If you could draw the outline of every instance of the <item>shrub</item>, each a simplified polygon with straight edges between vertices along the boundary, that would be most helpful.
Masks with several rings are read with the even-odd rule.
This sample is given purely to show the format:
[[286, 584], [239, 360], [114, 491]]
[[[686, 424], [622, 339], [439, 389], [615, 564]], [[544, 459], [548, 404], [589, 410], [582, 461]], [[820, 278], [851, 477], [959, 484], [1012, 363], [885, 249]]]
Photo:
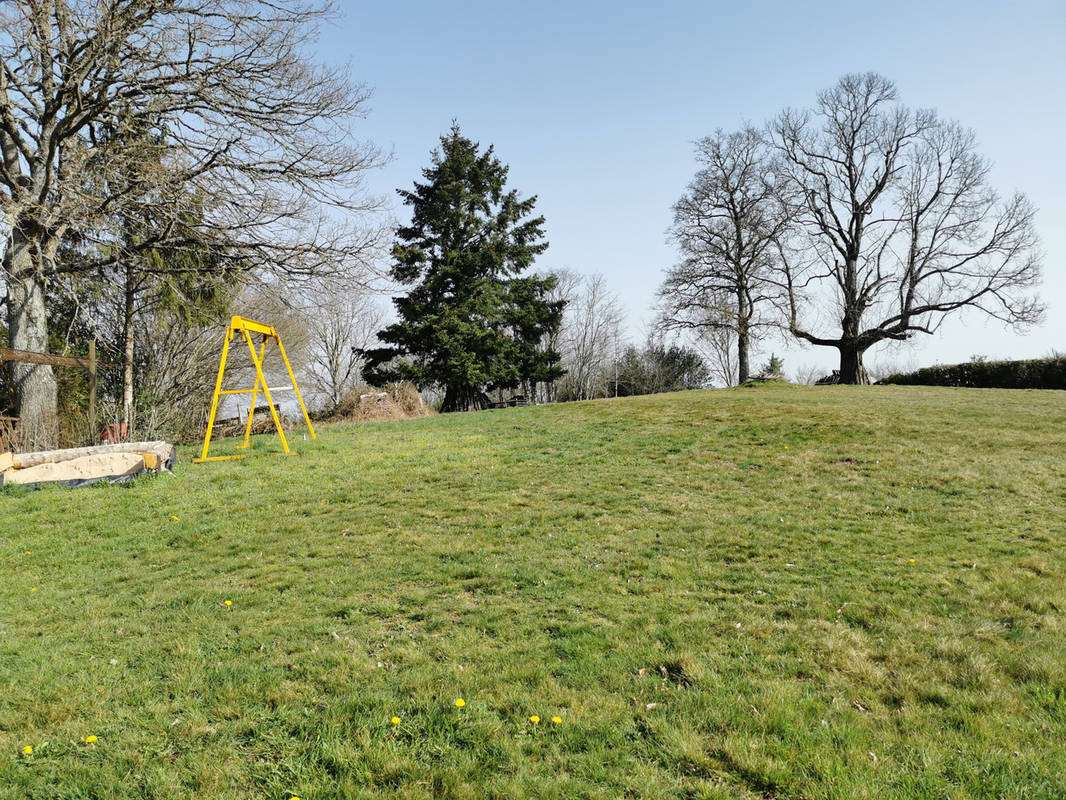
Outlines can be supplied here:
[[642, 351], [630, 345], [616, 364], [615, 396], [641, 395], [703, 388], [709, 381], [710, 377], [706, 366], [699, 354], [693, 350], [677, 346], [667, 347], [650, 342]]
[[1040, 389], [1066, 389], [1066, 357], [1057, 356], [1043, 359], [1008, 361], [986, 361], [974, 360], [968, 363], [924, 368], [911, 373], [891, 375], [879, 382], [887, 384], [947, 386], [985, 388]]

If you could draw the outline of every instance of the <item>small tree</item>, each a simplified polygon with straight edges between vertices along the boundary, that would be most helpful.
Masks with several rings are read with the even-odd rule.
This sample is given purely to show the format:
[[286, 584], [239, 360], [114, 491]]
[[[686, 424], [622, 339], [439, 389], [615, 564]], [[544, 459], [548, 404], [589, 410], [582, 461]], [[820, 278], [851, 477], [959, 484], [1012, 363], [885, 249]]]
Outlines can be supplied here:
[[374, 340], [385, 318], [384, 310], [370, 294], [355, 287], [327, 283], [318, 288], [316, 301], [312, 307], [304, 309], [302, 314], [309, 332], [308, 356], [313, 385], [324, 399], [324, 410], [328, 415], [334, 412], [346, 394], [362, 381], [363, 354]]
[[640, 395], [702, 388], [709, 382], [710, 374], [701, 356], [693, 350], [675, 345], [668, 347], [659, 342], [649, 341], [642, 350], [632, 346], [627, 347], [615, 366], [616, 374], [614, 392], [617, 396]]
[[784, 363], [782, 359], [775, 354], [771, 354], [769, 360], [760, 369], [757, 377], [761, 380], [780, 380], [784, 379]]
[[566, 307], [560, 339], [566, 376], [560, 383], [557, 397], [561, 400], [582, 400], [605, 396], [608, 391], [608, 370], [613, 360], [618, 358], [623, 314], [617, 295], [610, 291], [603, 274], [596, 274], [580, 279], [567, 281], [571, 286], [571, 300]]
[[367, 375], [374, 381], [409, 379], [420, 388], [436, 387], [443, 391], [442, 411], [457, 411], [483, 407], [489, 402], [485, 391], [552, 379], [560, 356], [551, 349], [536, 351], [545, 334], [558, 327], [562, 304], [546, 299], [553, 285], [551, 279], [519, 277], [549, 245], [543, 239], [544, 217], [532, 217], [536, 197], [520, 199], [516, 190], [505, 190], [508, 167], [495, 157], [492, 145], [483, 151], [454, 124], [432, 155], [432, 166], [423, 170], [424, 181], [398, 193], [412, 210], [411, 223], [396, 230], [391, 278], [412, 288], [406, 296], [393, 298], [400, 319], [380, 332], [378, 338], [388, 346], [368, 351]]

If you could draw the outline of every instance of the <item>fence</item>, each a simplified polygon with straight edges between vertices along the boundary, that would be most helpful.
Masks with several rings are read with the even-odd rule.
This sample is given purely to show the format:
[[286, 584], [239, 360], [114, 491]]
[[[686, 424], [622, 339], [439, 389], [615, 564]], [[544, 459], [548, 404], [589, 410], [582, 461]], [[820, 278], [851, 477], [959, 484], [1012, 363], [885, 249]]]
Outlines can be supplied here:
[[[95, 426], [96, 414], [97, 372], [99, 367], [113, 368], [118, 365], [107, 363], [98, 363], [96, 356], [96, 339], [89, 341], [89, 351], [87, 359], [55, 355], [0, 347], [0, 362], [9, 361], [53, 366], [81, 368], [89, 374], [89, 417], [91, 426]], [[0, 417], [0, 428], [5, 437], [13, 440], [18, 421], [17, 417]]]

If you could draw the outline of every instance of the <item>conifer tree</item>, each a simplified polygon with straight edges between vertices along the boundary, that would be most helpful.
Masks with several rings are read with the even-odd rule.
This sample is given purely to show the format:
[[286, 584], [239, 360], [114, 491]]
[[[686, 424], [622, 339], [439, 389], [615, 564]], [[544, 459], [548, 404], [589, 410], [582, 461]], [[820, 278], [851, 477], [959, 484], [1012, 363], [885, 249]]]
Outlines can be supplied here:
[[382, 331], [378, 338], [388, 346], [366, 352], [369, 379], [379, 382], [406, 378], [422, 388], [434, 387], [443, 391], [443, 411], [457, 411], [485, 407], [489, 390], [547, 382], [559, 376], [559, 354], [541, 344], [561, 324], [563, 302], [547, 300], [554, 278], [519, 277], [548, 246], [543, 233], [544, 217], [532, 216], [536, 197], [520, 199], [517, 190], [506, 190], [508, 167], [495, 157], [492, 145], [483, 151], [454, 124], [449, 133], [441, 137], [441, 148], [433, 150], [431, 166], [423, 170], [424, 182], [415, 182], [413, 190], [397, 192], [412, 210], [411, 223], [396, 230], [391, 278], [412, 288], [406, 296], [393, 298], [399, 320]]

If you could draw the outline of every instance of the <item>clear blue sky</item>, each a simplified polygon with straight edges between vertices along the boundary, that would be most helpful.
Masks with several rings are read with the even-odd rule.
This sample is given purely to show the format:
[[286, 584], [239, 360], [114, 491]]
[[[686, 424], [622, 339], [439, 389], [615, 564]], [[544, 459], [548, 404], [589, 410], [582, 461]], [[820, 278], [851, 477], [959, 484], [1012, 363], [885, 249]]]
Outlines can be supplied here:
[[[396, 214], [404, 214], [393, 193], [418, 178], [441, 134], [455, 117], [470, 138], [495, 145], [500, 158], [511, 166], [510, 182], [524, 194], [537, 194], [551, 244], [538, 266], [604, 274], [628, 310], [630, 335], [641, 338], [655, 290], [675, 255], [665, 236], [672, 206], [696, 170], [691, 142], [717, 129], [762, 123], [786, 106], [806, 107], [844, 73], [874, 70], [894, 80], [908, 106], [933, 107], [977, 131], [981, 152], [994, 162], [993, 184], [1005, 194], [1020, 188], [1039, 206], [1038, 225], [1046, 255], [1043, 294], [1050, 308], [1045, 324], [1024, 337], [973, 315], [946, 325], [937, 337], [872, 357], [906, 366], [966, 360], [971, 354], [1036, 358], [1066, 342], [1066, 1], [866, 3], [716, 2], [427, 2], [359, 3], [341, 0], [342, 20], [324, 31], [318, 57], [331, 63], [350, 61], [353, 77], [374, 87], [371, 115], [361, 130], [395, 158], [370, 178], [372, 191], [389, 196]], [[806, 364], [835, 365], [836, 351], [769, 343], [792, 369]]]

